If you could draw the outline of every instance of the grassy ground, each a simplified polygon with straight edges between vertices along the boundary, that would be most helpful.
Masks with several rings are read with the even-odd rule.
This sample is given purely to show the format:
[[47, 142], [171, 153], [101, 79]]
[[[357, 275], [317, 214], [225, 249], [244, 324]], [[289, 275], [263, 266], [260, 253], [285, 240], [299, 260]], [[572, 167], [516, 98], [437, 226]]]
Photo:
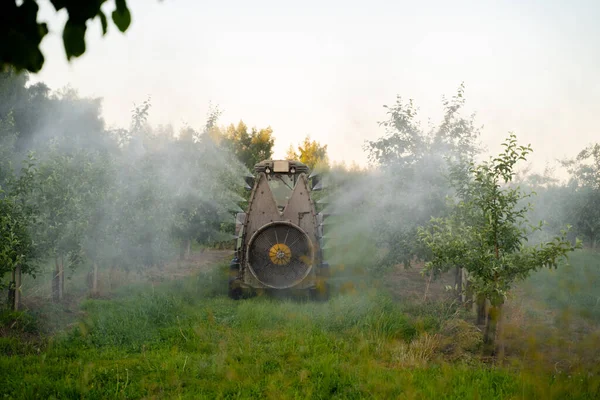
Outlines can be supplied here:
[[[517, 356], [504, 366], [493, 366], [479, 357], [481, 334], [469, 321], [469, 316], [451, 304], [430, 298], [440, 293], [433, 282], [429, 287], [430, 294], [412, 303], [402, 302], [372, 282], [347, 287], [326, 303], [275, 299], [265, 296], [234, 302], [225, 296], [226, 265], [210, 270], [203, 270], [185, 278], [156, 283], [143, 282], [119, 287], [107, 298], [83, 300], [71, 325], [61, 333], [50, 336], [40, 335], [36, 319], [27, 314], [2, 314], [3, 331], [0, 341], [0, 396], [11, 398], [367, 398], [497, 399], [518, 398], [600, 399], [600, 383], [597, 366], [592, 363], [567, 370], [548, 368], [548, 363], [522, 363]], [[564, 277], [533, 276], [532, 284], [539, 286], [534, 279], [541, 279], [549, 290], [564, 281]], [[546, 302], [546, 290], [527, 297], [530, 304]], [[392, 275], [401, 283], [411, 271], [396, 271]], [[550, 312], [564, 309], [564, 303], [550, 303]], [[575, 267], [579, 268], [588, 255], [582, 253]], [[48, 320], [61, 314], [48, 308]], [[419, 287], [416, 283], [412, 287], [416, 297]]]
[[544, 304], [550, 310], [572, 313], [574, 317], [580, 317], [600, 324], [600, 253], [587, 250], [577, 252], [570, 257], [570, 262], [555, 270], [545, 269], [533, 274], [529, 280], [524, 283], [523, 289], [530, 293], [530, 297]]
[[505, 334], [507, 345], [513, 356], [518, 357], [529, 362], [543, 363], [551, 366], [556, 371], [566, 371], [574, 369], [585, 370], [600, 363], [600, 253], [587, 250], [574, 252], [570, 257], [569, 263], [562, 265], [557, 270], [544, 269], [535, 273], [513, 291], [508, 303], [508, 319]]

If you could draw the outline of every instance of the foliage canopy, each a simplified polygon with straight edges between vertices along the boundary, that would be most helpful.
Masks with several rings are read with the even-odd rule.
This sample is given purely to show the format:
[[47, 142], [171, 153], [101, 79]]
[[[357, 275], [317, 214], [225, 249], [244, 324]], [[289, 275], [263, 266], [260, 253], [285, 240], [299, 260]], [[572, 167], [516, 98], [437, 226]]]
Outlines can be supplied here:
[[[48, 28], [46, 22], [38, 22], [38, 14], [39, 8], [37, 0], [5, 0], [0, 3], [0, 36], [2, 40], [0, 44], [0, 72], [8, 67], [14, 67], [17, 71], [24, 70], [35, 72], [40, 71], [44, 63], [44, 56], [40, 49], [41, 42], [48, 32]], [[67, 11], [68, 17], [62, 32], [63, 43], [67, 59], [81, 56], [86, 51], [85, 36], [88, 21], [99, 17], [102, 28], [102, 35], [106, 34], [109, 24], [107, 16], [102, 8], [104, 4], [114, 3], [114, 8], [110, 16], [115, 26], [123, 33], [127, 30], [131, 22], [131, 14], [125, 0], [84, 0], [50, 0], [56, 12], [63, 10]]]

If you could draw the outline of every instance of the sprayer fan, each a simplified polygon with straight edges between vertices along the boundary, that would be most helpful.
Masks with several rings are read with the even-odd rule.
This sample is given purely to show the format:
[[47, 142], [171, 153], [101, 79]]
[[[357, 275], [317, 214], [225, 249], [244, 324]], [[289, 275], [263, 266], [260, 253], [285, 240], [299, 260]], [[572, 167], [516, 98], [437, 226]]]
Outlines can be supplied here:
[[310, 239], [306, 233], [295, 225], [287, 222], [273, 222], [259, 229], [251, 238], [248, 247], [248, 258], [249, 268], [252, 273], [260, 282], [269, 287], [280, 289], [292, 287], [302, 281], [309, 273], [312, 267], [314, 255]]

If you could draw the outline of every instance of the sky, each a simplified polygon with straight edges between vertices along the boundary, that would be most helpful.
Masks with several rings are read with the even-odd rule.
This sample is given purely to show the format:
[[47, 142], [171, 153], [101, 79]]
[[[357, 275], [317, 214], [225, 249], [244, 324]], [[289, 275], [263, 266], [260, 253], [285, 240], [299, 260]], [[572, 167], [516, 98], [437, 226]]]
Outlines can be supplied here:
[[[532, 145], [534, 152], [529, 161], [538, 172], [558, 158], [572, 157], [589, 143], [600, 141], [597, 119], [600, 114], [600, 2], [596, 0], [449, 1], [439, 0], [403, 1], [256, 1], [128, 0], [133, 22], [124, 35], [112, 24], [103, 38], [99, 20], [89, 22], [86, 36], [87, 52], [81, 57], [67, 62], [61, 38], [66, 12], [56, 14], [48, 0], [41, 0], [39, 18], [49, 24], [50, 32], [40, 46], [46, 59], [42, 72], [32, 76], [32, 82], [43, 81], [55, 90], [70, 85], [82, 96], [103, 97], [103, 116], [109, 125], [127, 127], [133, 106], [151, 97], [150, 123], [173, 125], [176, 130], [184, 124], [201, 129], [211, 103], [224, 110], [219, 123], [228, 124], [242, 120], [250, 126], [274, 128], [276, 157], [284, 157], [289, 144], [297, 145], [307, 134], [327, 146], [331, 161], [366, 165], [365, 141], [379, 138], [385, 133], [378, 123], [386, 118], [384, 104], [393, 105], [397, 96], [415, 100], [424, 124], [440, 120], [442, 94], [451, 97], [463, 81], [466, 87], [467, 112], [477, 112], [476, 122], [483, 127], [481, 140], [488, 152], [496, 153], [509, 131], [516, 132], [519, 142]], [[102, 7], [109, 16], [115, 5], [110, 1]]]

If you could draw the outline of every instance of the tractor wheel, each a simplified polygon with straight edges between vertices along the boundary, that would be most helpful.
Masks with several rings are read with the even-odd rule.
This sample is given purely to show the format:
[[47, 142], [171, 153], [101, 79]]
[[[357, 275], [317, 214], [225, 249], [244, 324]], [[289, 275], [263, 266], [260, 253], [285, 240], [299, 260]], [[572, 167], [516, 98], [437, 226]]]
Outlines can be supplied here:
[[321, 281], [315, 288], [309, 289], [309, 298], [314, 301], [323, 302], [329, 300], [331, 290], [329, 283]]
[[228, 290], [228, 295], [231, 299], [238, 300], [243, 297], [243, 290], [241, 286], [239, 277], [240, 267], [239, 261], [236, 257], [231, 261], [229, 269]]
[[233, 279], [229, 279], [228, 294], [229, 297], [234, 300], [238, 300], [242, 299], [243, 295], [243, 290], [240, 284], [240, 283], [239, 279], [235, 278]]

